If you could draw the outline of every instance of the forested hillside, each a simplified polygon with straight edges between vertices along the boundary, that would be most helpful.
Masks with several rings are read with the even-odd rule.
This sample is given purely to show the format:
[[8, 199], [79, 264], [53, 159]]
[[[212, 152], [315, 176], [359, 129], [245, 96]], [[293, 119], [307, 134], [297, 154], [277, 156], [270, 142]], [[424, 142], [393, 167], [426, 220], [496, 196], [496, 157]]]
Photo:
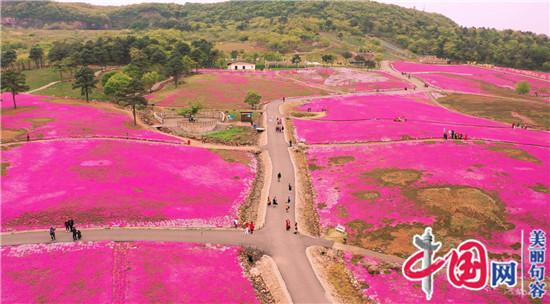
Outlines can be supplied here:
[[274, 52], [289, 53], [330, 46], [327, 36], [348, 42], [342, 50], [331, 50], [335, 52], [345, 52], [355, 40], [358, 51], [366, 36], [381, 38], [418, 54], [428, 54], [463, 62], [474, 61], [527, 69], [550, 70], [550, 43], [547, 36], [526, 32], [461, 27], [444, 16], [380, 3], [363, 1], [345, 2], [235, 1], [211, 4], [143, 4], [117, 7], [113, 6], [93, 6], [85, 4], [44, 2], [2, 2], [2, 24], [9, 26], [59, 29], [66, 28], [95, 29], [140, 29], [164, 28], [175, 29], [188, 33], [195, 38], [206, 38], [212, 41], [249, 41]]

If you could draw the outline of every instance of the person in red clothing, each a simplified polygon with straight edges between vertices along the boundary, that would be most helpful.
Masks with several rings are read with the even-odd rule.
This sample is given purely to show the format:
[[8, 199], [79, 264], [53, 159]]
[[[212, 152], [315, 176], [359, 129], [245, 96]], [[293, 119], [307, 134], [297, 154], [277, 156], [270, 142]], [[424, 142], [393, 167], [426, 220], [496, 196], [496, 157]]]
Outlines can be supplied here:
[[249, 234], [250, 230], [250, 224], [247, 222], [244, 227], [245, 227], [245, 234]]
[[291, 227], [291, 224], [289, 219], [286, 219], [286, 224], [285, 222], [286, 226], [286, 230], [289, 231]]
[[254, 230], [254, 224], [251, 220], [249, 227], [250, 231], [250, 234], [253, 234]]

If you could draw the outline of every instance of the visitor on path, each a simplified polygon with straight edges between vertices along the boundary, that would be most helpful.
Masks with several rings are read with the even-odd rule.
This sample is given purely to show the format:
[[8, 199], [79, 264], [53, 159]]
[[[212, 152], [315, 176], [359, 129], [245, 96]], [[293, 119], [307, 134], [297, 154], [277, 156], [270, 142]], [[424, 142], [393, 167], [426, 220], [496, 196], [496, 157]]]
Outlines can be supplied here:
[[65, 221], [64, 224], [66, 231], [69, 231], [70, 229], [69, 225], [69, 221]]
[[77, 238], [79, 241], [82, 237], [81, 231], [79, 230], [77, 230]]
[[76, 228], [72, 227], [71, 233], [72, 232], [73, 241], [76, 241], [77, 239], [77, 232]]
[[447, 140], [447, 133], [444, 133], [443, 136], [444, 139]]
[[283, 97], [282, 100], [283, 104], [285, 101], [285, 97]]
[[270, 206], [271, 206], [271, 201], [268, 195], [267, 200], [267, 205]]
[[289, 147], [292, 147], [292, 140], [289, 140]]
[[50, 226], [49, 233], [52, 241], [56, 240], [55, 232], [55, 228], [52, 226], [51, 228]]
[[280, 172], [279, 172], [277, 176], [278, 180], [279, 183], [280, 181], [282, 176]]
[[28, 143], [30, 140], [30, 135], [27, 133], [26, 138]]
[[295, 223], [294, 230], [294, 234], [297, 234], [298, 232], [298, 225], [296, 221]]
[[69, 221], [69, 227], [72, 232], [74, 225], [74, 221], [73, 219], [69, 219], [68, 223]]
[[288, 219], [286, 219], [285, 223], [286, 231], [289, 231], [291, 227], [290, 220]]
[[249, 226], [250, 232], [250, 234], [253, 234], [255, 226], [254, 225], [253, 221], [251, 221]]
[[292, 186], [289, 182], [288, 187], [289, 191], [292, 191]]
[[276, 198], [275, 196], [273, 199], [273, 205], [274, 207], [278, 205]]
[[232, 223], [233, 224], [233, 228], [238, 228], [238, 220], [236, 219], [234, 219]]
[[290, 208], [290, 204], [288, 203], [285, 204], [285, 209], [286, 213], [288, 213]]
[[291, 202], [291, 198], [292, 197], [288, 196], [287, 203], [290, 204]]
[[468, 136], [466, 133], [464, 136], [464, 140], [468, 140]]
[[245, 227], [244, 233], [247, 234], [249, 234], [250, 230], [250, 224], [247, 222], [246, 222], [244, 227]]

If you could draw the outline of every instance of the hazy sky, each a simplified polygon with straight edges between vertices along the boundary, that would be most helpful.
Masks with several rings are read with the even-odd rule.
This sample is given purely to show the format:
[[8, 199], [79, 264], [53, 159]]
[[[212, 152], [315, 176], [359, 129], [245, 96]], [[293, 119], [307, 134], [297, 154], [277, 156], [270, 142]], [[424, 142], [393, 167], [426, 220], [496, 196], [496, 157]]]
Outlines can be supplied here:
[[[511, 29], [529, 31], [550, 35], [550, 1], [546, 0], [476, 0], [478, 1], [467, 0], [376, 0], [380, 2], [396, 4], [406, 7], [415, 7], [420, 10], [440, 13], [450, 18], [460, 25], [482, 27], [491, 27], [499, 29]], [[56, 0], [62, 2], [83, 2], [102, 5], [121, 5], [148, 2], [177, 3], [184, 4], [186, 0]], [[186, 2], [197, 2], [203, 3], [222, 2], [219, 0], [194, 0]]]

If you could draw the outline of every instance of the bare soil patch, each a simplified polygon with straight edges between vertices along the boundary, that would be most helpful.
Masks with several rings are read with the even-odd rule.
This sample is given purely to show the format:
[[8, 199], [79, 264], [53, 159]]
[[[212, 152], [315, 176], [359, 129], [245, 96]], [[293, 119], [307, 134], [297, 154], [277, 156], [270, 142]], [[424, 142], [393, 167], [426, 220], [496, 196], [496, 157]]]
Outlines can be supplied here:
[[304, 152], [301, 148], [296, 148], [291, 151], [291, 157], [294, 163], [297, 177], [296, 184], [296, 190], [297, 200], [299, 199], [302, 203], [301, 207], [298, 211], [298, 221], [300, 230], [304, 231], [313, 236], [319, 236], [321, 231], [319, 217], [317, 210], [314, 205], [315, 201], [315, 196], [308, 169], [307, 159]]
[[537, 192], [544, 193], [550, 193], [550, 189], [544, 185], [542, 184], [537, 184], [529, 188]]
[[510, 145], [506, 144], [497, 144], [489, 147], [490, 150], [504, 154], [511, 158], [524, 161], [540, 164], [542, 163], [539, 159], [533, 156], [526, 151], [522, 149], [516, 148]]
[[250, 193], [244, 203], [240, 206], [239, 211], [239, 219], [241, 223], [253, 221], [256, 222], [257, 220], [259, 204], [261, 203], [261, 194], [265, 178], [264, 166], [263, 161], [259, 154], [255, 154], [256, 162], [256, 177], [253, 182]]
[[333, 157], [329, 158], [329, 163], [334, 166], [340, 166], [353, 161], [356, 159], [352, 156], [336, 156], [338, 157]]
[[369, 177], [374, 179], [381, 184], [387, 186], [407, 186], [419, 180], [422, 176], [422, 172], [417, 170], [407, 169], [384, 168], [382, 169], [378, 169], [368, 172], [363, 173], [362, 176]]

